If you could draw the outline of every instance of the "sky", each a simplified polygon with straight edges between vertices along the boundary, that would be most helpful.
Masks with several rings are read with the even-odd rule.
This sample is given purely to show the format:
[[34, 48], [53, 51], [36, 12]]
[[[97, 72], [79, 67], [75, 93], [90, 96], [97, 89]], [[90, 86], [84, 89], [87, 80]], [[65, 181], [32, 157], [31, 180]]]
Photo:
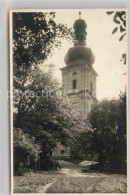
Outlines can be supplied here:
[[[124, 91], [127, 81], [127, 75], [122, 75], [127, 72], [127, 66], [123, 66], [123, 62], [120, 62], [121, 56], [123, 53], [127, 53], [127, 36], [120, 42], [119, 41], [121, 34], [118, 32], [112, 35], [113, 29], [117, 26], [113, 21], [113, 15], [107, 15], [105, 10], [94, 10], [88, 9], [90, 10], [64, 10], [56, 11], [56, 15], [55, 20], [57, 24], [60, 23], [65, 24], [69, 27], [73, 27], [74, 22], [79, 18], [79, 11], [81, 11], [81, 19], [84, 19], [87, 25], [87, 37], [86, 46], [91, 49], [96, 59], [94, 65], [93, 63], [93, 67], [99, 75], [97, 78], [97, 100], [101, 100], [105, 98], [111, 99], [112, 98], [117, 98], [120, 92], [120, 91]], [[66, 41], [68, 40], [63, 40], [62, 45], [60, 49], [57, 48], [53, 54], [46, 62], [46, 64], [55, 64], [55, 68], [54, 75], [62, 85], [62, 77], [61, 73], [60, 68], [67, 66], [64, 61], [64, 58], [69, 48], [73, 46], [73, 44]]]

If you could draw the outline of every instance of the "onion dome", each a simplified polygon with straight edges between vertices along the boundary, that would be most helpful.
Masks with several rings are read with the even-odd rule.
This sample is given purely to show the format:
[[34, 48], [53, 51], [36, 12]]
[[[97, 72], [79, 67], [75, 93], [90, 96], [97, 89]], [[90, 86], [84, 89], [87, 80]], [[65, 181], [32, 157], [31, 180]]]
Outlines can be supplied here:
[[81, 12], [79, 12], [79, 19], [75, 21], [74, 25], [73, 25], [75, 37], [74, 47], [70, 48], [67, 53], [64, 60], [65, 60], [66, 65], [72, 65], [76, 63], [78, 61], [84, 61], [91, 65], [94, 63], [95, 59], [95, 58], [90, 48], [86, 47], [85, 48], [86, 42], [86, 36], [87, 34], [85, 30], [87, 27], [86, 23], [85, 22], [85, 21], [80, 18], [81, 16]]
[[71, 47], [68, 51], [64, 59], [64, 60], [66, 64], [66, 65], [70, 65], [74, 64], [78, 61], [84, 61], [89, 64], [91, 65], [95, 62], [95, 58], [90, 48], [82, 46], [83, 45], [76, 45], [78, 46]]
[[84, 20], [80, 19], [79, 19], [77, 20], [76, 20], [73, 26], [73, 27], [75, 30], [79, 28], [82, 29], [84, 29], [84, 31], [87, 27], [87, 26]]
[[84, 61], [84, 62], [89, 64], [90, 65], [94, 64], [95, 58], [90, 48], [86, 47], [85, 48], [86, 42], [86, 36], [87, 34], [85, 30], [87, 27], [87, 25], [84, 20], [81, 19], [81, 12], [79, 12], [79, 19], [75, 21], [74, 25], [73, 25], [75, 37], [74, 47], [71, 47], [68, 51], [64, 59], [64, 60], [67, 66], [68, 65], [73, 65], [77, 63], [79, 61]]

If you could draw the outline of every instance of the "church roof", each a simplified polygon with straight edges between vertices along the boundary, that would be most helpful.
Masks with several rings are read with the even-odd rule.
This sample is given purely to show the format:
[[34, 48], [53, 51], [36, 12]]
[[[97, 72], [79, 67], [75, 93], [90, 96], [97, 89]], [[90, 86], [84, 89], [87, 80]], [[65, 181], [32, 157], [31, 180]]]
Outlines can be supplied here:
[[68, 51], [64, 59], [64, 60], [66, 64], [66, 65], [70, 65], [74, 63], [79, 60], [82, 61], [88, 62], [88, 63], [92, 65], [95, 61], [95, 58], [90, 48], [82, 46], [83, 45], [76, 45], [78, 46], [71, 47]]
[[[86, 47], [85, 48], [86, 42], [86, 35], [87, 35], [86, 31], [87, 25], [85, 21], [83, 19], [79, 18], [79, 19], [75, 21], [73, 26], [74, 30], [75, 37], [74, 46], [75, 47], [71, 47], [68, 51], [64, 59], [64, 60], [67, 66], [68, 65], [72, 65], [76, 62], [79, 61], [83, 61], [88, 62], [89, 65], [90, 63], [90, 67], [95, 61], [95, 58], [90, 48]], [[79, 17], [81, 17], [81, 12], [79, 12]]]
[[82, 28], [85, 29], [87, 28], [87, 25], [83, 19], [79, 19], [77, 20], [76, 20], [73, 26], [74, 29]]

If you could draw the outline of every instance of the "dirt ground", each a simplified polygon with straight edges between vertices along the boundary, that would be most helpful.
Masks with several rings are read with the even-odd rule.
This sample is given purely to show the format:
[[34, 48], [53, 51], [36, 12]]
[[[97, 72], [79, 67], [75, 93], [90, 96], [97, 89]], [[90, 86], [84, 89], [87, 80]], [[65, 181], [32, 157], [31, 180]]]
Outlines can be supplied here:
[[125, 175], [115, 174], [102, 173], [90, 172], [84, 172], [81, 170], [81, 166], [68, 162], [64, 161], [60, 161], [61, 169], [57, 171], [43, 171], [32, 173], [28, 173], [23, 176], [15, 176], [14, 179], [14, 193], [127, 193], [127, 179]]

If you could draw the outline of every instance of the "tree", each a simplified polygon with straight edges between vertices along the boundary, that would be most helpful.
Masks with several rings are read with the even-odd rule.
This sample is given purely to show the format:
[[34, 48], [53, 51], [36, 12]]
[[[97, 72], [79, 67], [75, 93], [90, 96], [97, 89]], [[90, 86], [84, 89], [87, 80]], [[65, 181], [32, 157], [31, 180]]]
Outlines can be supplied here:
[[89, 117], [89, 121], [91, 124], [94, 131], [91, 135], [91, 142], [94, 151], [97, 155], [97, 159], [101, 167], [108, 163], [111, 170], [120, 171], [126, 171], [126, 93], [122, 93], [117, 100], [105, 100], [95, 105], [91, 112]]
[[[13, 13], [13, 54], [14, 86], [14, 127], [17, 131], [19, 129], [29, 142], [27, 134], [29, 135], [31, 140], [35, 136], [35, 143], [40, 146], [41, 150], [41, 156], [50, 161], [51, 156], [54, 149], [56, 145], [57, 140], [60, 140], [63, 144], [67, 144], [68, 134], [69, 130], [67, 121], [69, 116], [62, 114], [62, 111], [68, 112], [64, 104], [62, 107], [62, 101], [55, 96], [48, 95], [49, 92], [55, 93], [55, 90], [59, 90], [57, 83], [54, 79], [50, 78], [53, 76], [47, 73], [43, 72], [43, 74], [39, 68], [39, 64], [44, 63], [48, 56], [51, 55], [55, 47], [61, 47], [61, 39], [65, 38], [70, 41], [72, 33], [71, 29], [67, 28], [67, 26], [60, 24], [56, 24], [55, 19], [55, 13], [53, 12], [48, 13], [36, 12], [27, 13], [23, 12], [19, 12], [17, 13]], [[19, 150], [19, 155], [23, 156], [20, 151], [24, 150], [27, 155], [30, 159], [31, 157], [28, 152], [28, 148], [23, 148]], [[23, 165], [22, 159], [18, 158], [19, 162], [16, 164], [20, 165], [20, 161]], [[18, 142], [17, 137], [14, 137], [15, 141]], [[43, 92], [43, 97], [38, 94]], [[18, 169], [21, 167], [17, 167], [17, 171]], [[47, 94], [44, 96], [45, 92]], [[36, 148], [32, 148], [32, 150]], [[46, 160], [46, 164], [48, 163]], [[43, 162], [43, 166], [45, 165]], [[15, 150], [15, 144], [14, 147]]]
[[24, 12], [18, 12], [14, 13], [13, 14], [13, 55], [14, 65], [16, 65], [18, 70], [22, 66], [26, 69], [31, 66], [35, 64], [39, 64], [39, 63], [44, 61], [50, 55], [51, 55], [55, 47], [60, 47], [61, 45], [61, 39], [66, 38], [64, 39], [71, 40], [72, 30], [68, 28], [65, 25], [61, 24], [56, 24], [55, 19], [54, 21], [55, 16], [55, 12], [46, 13], [40, 12], [32, 12], [28, 13]]
[[58, 83], [50, 73], [51, 72], [45, 72], [41, 71], [38, 67], [34, 67], [28, 76], [28, 78], [22, 87], [16, 79], [14, 83], [14, 90], [19, 93], [14, 95], [14, 104], [15, 108], [14, 119], [14, 128], [21, 128], [24, 133], [35, 137], [36, 143], [41, 145], [41, 151], [40, 155], [41, 163], [42, 168], [47, 169], [52, 166], [51, 160], [53, 152], [58, 142], [67, 147], [70, 143], [70, 139], [74, 139], [78, 132], [82, 132], [85, 127], [85, 118], [81, 118], [81, 113], [77, 112], [65, 103], [64, 103], [60, 94], [61, 89]]
[[[93, 130], [88, 120], [86, 120], [86, 116], [83, 115], [83, 113], [81, 114], [80, 112], [78, 113], [77, 114], [80, 120], [77, 125], [76, 131], [74, 135], [72, 140], [71, 141], [71, 148], [70, 146], [71, 151], [71, 155], [72, 157], [81, 158], [81, 157], [89, 159], [90, 154], [93, 159], [92, 155], [92, 147], [91, 143], [90, 139], [91, 141], [91, 137], [90, 135], [92, 134]], [[78, 114], [80, 113], [80, 117]]]

